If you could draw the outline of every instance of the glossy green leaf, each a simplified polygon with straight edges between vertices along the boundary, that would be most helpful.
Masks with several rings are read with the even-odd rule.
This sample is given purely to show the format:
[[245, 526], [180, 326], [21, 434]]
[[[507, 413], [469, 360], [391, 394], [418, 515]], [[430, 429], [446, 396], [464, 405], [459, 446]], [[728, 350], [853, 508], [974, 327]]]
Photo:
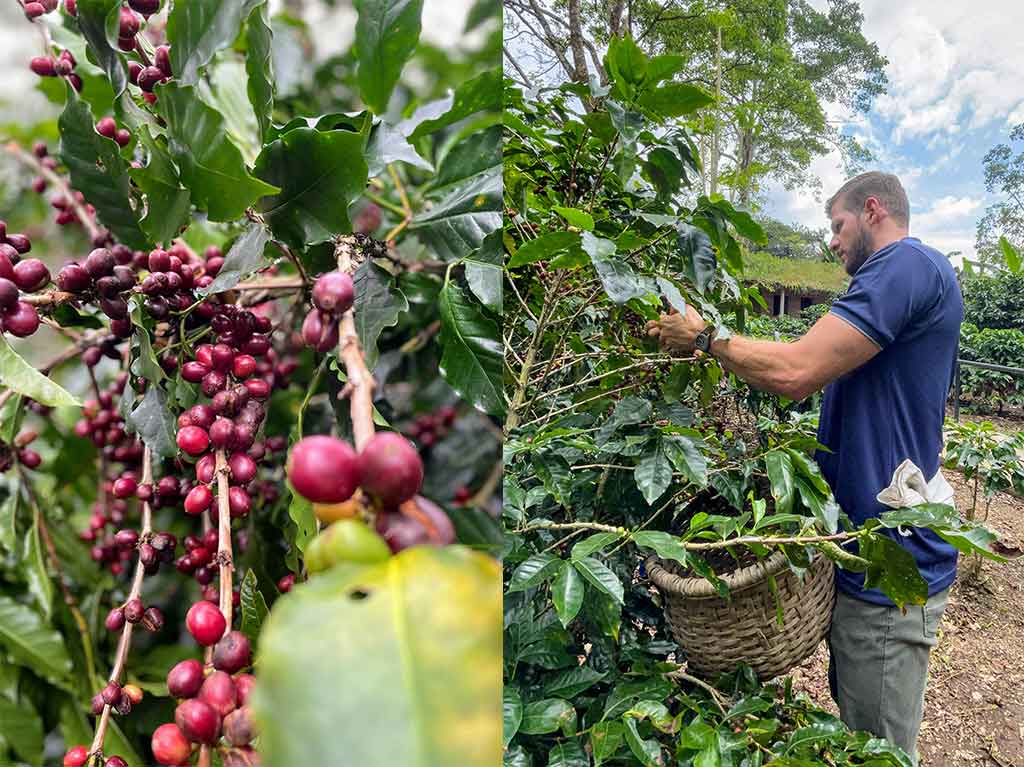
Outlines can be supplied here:
[[664, 559], [671, 559], [686, 565], [688, 561], [688, 553], [678, 537], [662, 531], [638, 531], [631, 536], [637, 546], [654, 550], [657, 555]]
[[195, 290], [196, 294], [202, 297], [229, 290], [261, 268], [270, 265], [265, 256], [265, 247], [269, 240], [269, 234], [262, 224], [254, 222], [233, 244], [224, 257], [223, 266], [209, 286]]
[[131, 203], [131, 194], [127, 163], [121, 158], [117, 143], [95, 132], [95, 120], [87, 103], [79, 99], [69, 86], [67, 104], [59, 119], [61, 138], [61, 158], [68, 168], [73, 188], [82, 192], [95, 208], [98, 220], [110, 230], [120, 242], [136, 249], [149, 249], [149, 240], [142, 231]]
[[679, 224], [677, 228], [678, 232], [677, 245], [679, 253], [683, 260], [683, 268], [686, 275], [701, 294], [705, 291], [715, 274], [717, 267], [717, 260], [708, 235], [697, 227], [687, 224]]
[[501, 229], [496, 229], [485, 237], [480, 248], [469, 254], [465, 260], [466, 280], [471, 290], [484, 306], [500, 316], [503, 312], [503, 304], [502, 233]]
[[567, 626], [576, 617], [582, 605], [585, 588], [584, 581], [576, 569], [567, 561], [563, 561], [551, 585], [552, 598], [556, 611], [563, 626]]
[[410, 228], [441, 260], [452, 261], [465, 257], [482, 246], [485, 237], [502, 226], [502, 177], [500, 168], [494, 168], [481, 174], [454, 188], [434, 207], [415, 218]]
[[708, 468], [706, 455], [702, 452], [691, 438], [684, 435], [669, 435], [663, 438], [666, 451], [676, 470], [683, 474], [689, 481], [700, 487], [706, 487], [708, 482]]
[[554, 576], [559, 570], [561, 559], [551, 554], [537, 554], [532, 556], [518, 566], [512, 574], [508, 591], [511, 593], [524, 590], [538, 585]]
[[291, 501], [288, 507], [288, 514], [291, 520], [296, 524], [297, 528], [294, 544], [300, 552], [304, 552], [309, 543], [317, 535], [317, 520], [313, 512], [312, 503], [301, 496], [293, 492]]
[[1005, 236], [1001, 236], [999, 242], [1000, 247], [1007, 267], [1011, 273], [1018, 274], [1021, 270], [1022, 263], [1020, 254], [1009, 241]]
[[173, 84], [157, 85], [158, 106], [166, 119], [170, 153], [178, 165], [183, 183], [190, 190], [193, 204], [206, 211], [211, 221], [232, 221], [242, 216], [247, 208], [262, 196], [275, 194], [279, 189], [251, 175], [246, 168], [240, 150], [232, 143], [225, 130], [224, 118], [199, 98], [194, 88]]
[[354, 4], [358, 14], [355, 32], [355, 51], [358, 62], [357, 79], [363, 101], [377, 114], [383, 114], [387, 109], [391, 93], [400, 76], [402, 69], [416, 47], [420, 35], [423, 0], [355, 0]]
[[634, 478], [638, 487], [649, 505], [651, 505], [662, 496], [671, 483], [672, 477], [672, 465], [666, 453], [662, 440], [659, 439], [653, 446], [646, 451], [634, 470]]
[[[502, 107], [502, 73], [500, 67], [485, 72], [459, 85], [452, 96], [424, 106], [403, 123], [407, 128], [410, 140], [415, 141], [422, 137], [442, 129], [481, 111], [500, 111]], [[429, 115], [428, 119], [422, 119], [424, 115]]]
[[33, 508], [33, 523], [25, 534], [23, 564], [29, 591], [47, 621], [51, 620], [53, 600], [53, 584], [47, 570], [47, 564], [40, 539], [39, 526], [39, 508]]
[[576, 724], [576, 713], [570, 701], [558, 698], [549, 698], [529, 703], [524, 706], [522, 722], [520, 726], [520, 731], [525, 734], [532, 735], [548, 734], [560, 730], [564, 730], [569, 723]]
[[947, 542], [965, 554], [977, 553], [994, 561], [1003, 562], [1008, 560], [995, 549], [999, 537], [983, 525], [978, 525], [962, 520], [954, 507], [938, 504], [923, 504], [915, 507], [905, 508], [883, 513], [879, 518], [883, 525], [890, 528], [902, 526], [929, 527]]
[[642, 106], [659, 116], [665, 118], [676, 118], [693, 113], [708, 106], [714, 102], [714, 98], [700, 87], [684, 83], [672, 82], [647, 91], [640, 97], [639, 102]]
[[245, 62], [247, 76], [247, 93], [259, 126], [261, 139], [265, 140], [271, 125], [274, 99], [273, 35], [268, 16], [268, 2], [261, 0], [253, 9], [248, 18], [245, 32], [247, 47]]
[[556, 231], [543, 234], [538, 237], [523, 244], [508, 261], [507, 267], [511, 269], [531, 263], [549, 258], [557, 253], [580, 246], [580, 235], [574, 232], [562, 231]]
[[261, 128], [248, 96], [248, 77], [245, 64], [233, 55], [218, 55], [210, 67], [206, 76], [196, 85], [196, 91], [204, 102], [224, 118], [224, 128], [230, 140], [241, 152], [247, 167], [253, 163], [262, 148]]
[[823, 494], [806, 477], [797, 475], [794, 479], [796, 489], [804, 505], [811, 510], [823, 530], [829, 534], [834, 534], [838, 528], [839, 508], [831, 494]]
[[778, 450], [772, 450], [764, 455], [764, 459], [768, 476], [771, 484], [772, 494], [776, 502], [775, 508], [778, 513], [788, 513], [792, 511], [795, 493], [794, 486], [794, 468], [788, 454]]
[[243, 22], [260, 0], [191, 0], [174, 3], [167, 19], [167, 38], [170, 43], [171, 66], [177, 81], [184, 86], [195, 85], [199, 80], [200, 69], [208, 64], [218, 51], [230, 46], [239, 35]]
[[595, 767], [599, 767], [606, 761], [615, 756], [624, 742], [625, 728], [622, 722], [605, 720], [595, 724], [590, 730], [590, 744]]
[[519, 691], [514, 687], [506, 685], [503, 690], [503, 745], [506, 749], [508, 744], [519, 730], [523, 714], [523, 703]]
[[409, 309], [409, 304], [404, 295], [394, 284], [394, 277], [368, 259], [357, 269], [354, 279], [355, 294], [354, 317], [356, 328], [368, 367], [372, 370], [380, 357], [377, 342], [382, 331], [397, 324], [399, 317]]
[[485, 171], [502, 165], [501, 147], [502, 135], [502, 125], [493, 125], [483, 130], [472, 133], [462, 139], [452, 147], [441, 162], [435, 178], [431, 183], [431, 194], [436, 195], [437, 190], [461, 183]]
[[549, 752], [548, 755], [547, 767], [588, 767], [588, 759], [581, 746], [576, 740], [571, 740], [556, 744]]
[[502, 381], [503, 361], [503, 345], [498, 327], [480, 311], [455, 283], [449, 283], [440, 293], [441, 334], [440, 339], [443, 348], [440, 369], [445, 379], [463, 399], [489, 414], [503, 417], [506, 407]]
[[433, 171], [433, 164], [422, 157], [409, 141], [407, 136], [399, 126], [390, 125], [382, 121], [373, 130], [365, 151], [365, 158], [368, 168], [368, 175], [372, 178], [381, 175], [388, 163], [401, 162], [429, 171]]
[[616, 258], [616, 244], [610, 240], [598, 237], [586, 231], [582, 233], [581, 242], [582, 249], [586, 252], [595, 268], [607, 295], [613, 302], [621, 304], [631, 299], [646, 294], [631, 266], [623, 260]]
[[455, 546], [410, 548], [380, 564], [365, 568], [333, 568], [281, 598], [264, 626], [257, 661], [260, 681], [252, 703], [260, 725], [260, 751], [267, 764], [312, 765], [337, 763], [338, 755], [362, 767], [392, 767], [396, 765], [491, 767], [499, 762], [502, 749], [501, 679], [501, 579], [499, 566], [493, 558]]
[[37, 767], [42, 764], [43, 748], [43, 722], [28, 700], [15, 703], [0, 696], [0, 738], [5, 739], [21, 760]]
[[664, 764], [661, 753], [661, 748], [657, 740], [643, 738], [640, 733], [638, 720], [631, 717], [624, 718], [625, 729], [624, 738], [634, 756], [646, 767], [658, 767]]
[[607, 677], [608, 673], [602, 673], [588, 666], [576, 666], [556, 673], [547, 680], [544, 689], [544, 694], [549, 697], [558, 697], [568, 699], [576, 698], [583, 692]]
[[120, 96], [127, 86], [127, 75], [124, 64], [116, 47], [121, 4], [120, 0], [79, 0], [77, 7], [77, 16], [78, 26], [86, 40], [93, 56], [106, 73], [116, 96]]
[[623, 537], [623, 533], [609, 532], [600, 532], [587, 537], [574, 545], [570, 556], [575, 560], [584, 558], [602, 550], [611, 544], [618, 541]]
[[49, 378], [40, 373], [12, 349], [4, 335], [0, 334], [0, 382], [6, 388], [24, 395], [42, 404], [55, 407], [66, 406], [81, 407], [81, 402]]
[[786, 753], [832, 738], [845, 732], [845, 727], [840, 721], [832, 721], [812, 724], [795, 730], [790, 736], [786, 743]]
[[19, 504], [20, 493], [14, 492], [9, 494], [0, 507], [0, 547], [9, 554], [14, 554], [17, 543], [17, 516]]
[[254, 171], [257, 176], [280, 187], [280, 193], [261, 199], [259, 208], [276, 237], [297, 248], [329, 241], [334, 236], [351, 232], [351, 224], [348, 213], [349, 205], [363, 193], [367, 179], [367, 166], [363, 156], [363, 137], [358, 133], [346, 130], [321, 131], [311, 128], [295, 128], [263, 148]]
[[557, 206], [553, 206], [552, 209], [561, 216], [571, 225], [587, 231], [593, 231], [594, 225], [593, 217], [588, 213], [579, 209]]
[[168, 245], [187, 223], [191, 209], [190, 192], [181, 185], [177, 168], [172, 161], [165, 139], [152, 137], [149, 126], [141, 126], [134, 134], [147, 153], [147, 160], [141, 168], [131, 168], [127, 172], [145, 195], [146, 212], [140, 222], [141, 229], [153, 242]]
[[902, 608], [906, 604], [924, 604], [928, 596], [928, 584], [920, 574], [913, 555], [896, 541], [882, 534], [873, 534], [859, 539], [859, 555], [871, 563], [865, 577], [865, 588], [878, 588], [898, 606]]
[[269, 611], [262, 593], [259, 589], [255, 572], [249, 569], [243, 579], [240, 589], [241, 622], [240, 629], [249, 639], [253, 647], [256, 647], [262, 625]]
[[600, 561], [592, 557], [589, 557], [573, 561], [573, 566], [596, 588], [620, 604], [624, 604], [624, 589], [619, 577]]
[[156, 384], [147, 387], [146, 393], [141, 401], [132, 411], [126, 423], [157, 456], [170, 457], [177, 454], [176, 436], [177, 430], [176, 419], [169, 406], [166, 393]]
[[32, 668], [35, 673], [57, 684], [62, 684], [71, 671], [71, 661], [67, 653], [63, 637], [44, 623], [36, 612], [6, 596], [0, 595], [0, 642], [7, 650], [15, 661]]

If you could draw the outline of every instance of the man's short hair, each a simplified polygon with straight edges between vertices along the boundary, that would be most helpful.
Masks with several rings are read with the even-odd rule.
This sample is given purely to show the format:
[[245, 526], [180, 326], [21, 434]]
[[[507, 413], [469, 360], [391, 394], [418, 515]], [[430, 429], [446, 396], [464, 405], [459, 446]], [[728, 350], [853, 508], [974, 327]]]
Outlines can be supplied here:
[[870, 197], [876, 197], [892, 218], [904, 227], [909, 227], [909, 202], [905, 191], [897, 176], [887, 173], [871, 171], [859, 175], [847, 181], [827, 202], [825, 208], [826, 215], [831, 218], [833, 205], [840, 200], [845, 210], [858, 214], [862, 211], [866, 200]]

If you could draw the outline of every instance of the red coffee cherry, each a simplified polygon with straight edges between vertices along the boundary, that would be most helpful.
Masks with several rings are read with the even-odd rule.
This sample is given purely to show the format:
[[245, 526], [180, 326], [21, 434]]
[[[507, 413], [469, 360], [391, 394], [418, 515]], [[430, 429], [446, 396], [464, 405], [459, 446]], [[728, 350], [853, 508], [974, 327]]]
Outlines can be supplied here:
[[365, 446], [359, 456], [362, 485], [366, 490], [379, 497], [386, 506], [396, 506], [403, 502], [412, 498], [420, 489], [423, 479], [423, 464], [418, 452], [406, 438], [394, 432], [377, 432]]
[[38, 259], [30, 258], [21, 261], [14, 266], [14, 281], [21, 290], [27, 292], [35, 292], [50, 282], [50, 272], [44, 263]]
[[166, 680], [169, 693], [176, 698], [191, 698], [198, 694], [204, 681], [203, 666], [198, 660], [188, 659], [178, 663], [169, 672]]
[[237, 452], [231, 455], [228, 462], [231, 473], [232, 481], [238, 484], [243, 485], [247, 484], [255, 478], [257, 473], [257, 464], [248, 454]]
[[288, 478], [296, 492], [314, 503], [339, 503], [348, 499], [359, 485], [361, 477], [359, 459], [351, 445], [341, 440], [327, 436], [311, 436], [300, 440], [292, 449], [286, 467]]
[[186, 453], [192, 456], [198, 456], [205, 452], [209, 446], [210, 442], [209, 434], [201, 428], [196, 426], [188, 426], [179, 431], [177, 437], [177, 446]]
[[[97, 123], [95, 127], [97, 133], [107, 138], [114, 139], [117, 131], [116, 121], [111, 117], [107, 116], [100, 119]], [[122, 16], [124, 11], [126, 9], [122, 9]]]
[[84, 292], [90, 288], [92, 281], [88, 271], [83, 267], [77, 264], [68, 264], [61, 269], [57, 277], [57, 285], [60, 290], [73, 293]]
[[312, 301], [321, 310], [330, 314], [340, 315], [349, 310], [354, 302], [354, 284], [350, 275], [336, 270], [322, 275], [316, 282], [312, 291]]
[[125, 604], [124, 608], [125, 619], [129, 622], [135, 624], [142, 620], [145, 610], [143, 603], [138, 597], [130, 600]]
[[213, 655], [213, 665], [215, 669], [231, 674], [235, 673], [251, 664], [251, 646], [248, 638], [242, 633], [238, 631], [230, 631], [215, 645]]
[[238, 674], [234, 679], [236, 690], [236, 698], [237, 706], [240, 707], [247, 705], [251, 693], [255, 686], [256, 678], [250, 674]]
[[221, 724], [219, 714], [207, 703], [198, 699], [188, 699], [179, 704], [175, 712], [175, 723], [187, 739], [191, 741], [210, 745], [216, 742], [220, 735]]
[[16, 337], [29, 337], [38, 329], [40, 322], [39, 316], [34, 306], [22, 301], [18, 301], [13, 310], [2, 316], [3, 328]]
[[89, 754], [86, 746], [82, 745], [78, 745], [68, 750], [64, 756], [63, 761], [63, 767], [84, 767], [88, 759]]
[[191, 745], [179, 727], [173, 723], [166, 723], [157, 728], [152, 735], [151, 744], [153, 755], [159, 764], [169, 767], [177, 767], [187, 760], [191, 753]]
[[205, 601], [201, 601], [192, 605], [186, 616], [186, 627], [200, 646], [210, 646], [215, 644], [223, 635], [226, 628], [226, 621], [222, 612], [215, 606]]
[[214, 671], [204, 682], [199, 694], [199, 698], [213, 707], [222, 717], [227, 715], [234, 710], [237, 704], [237, 691], [231, 676], [222, 671]]
[[209, 508], [213, 500], [213, 494], [210, 488], [204, 485], [197, 485], [190, 490], [184, 501], [184, 509], [187, 514], [193, 515], [197, 515], [201, 514]]
[[242, 707], [228, 714], [223, 723], [224, 735], [233, 746], [244, 746], [251, 742], [256, 736], [256, 730], [250, 709], [246, 707]]

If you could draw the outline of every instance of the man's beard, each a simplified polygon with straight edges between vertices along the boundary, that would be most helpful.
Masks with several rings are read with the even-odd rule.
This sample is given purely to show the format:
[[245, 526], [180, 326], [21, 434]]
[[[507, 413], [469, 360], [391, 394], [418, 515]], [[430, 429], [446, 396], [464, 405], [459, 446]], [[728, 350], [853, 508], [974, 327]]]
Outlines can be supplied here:
[[847, 251], [847, 258], [844, 267], [849, 275], [853, 276], [872, 254], [874, 250], [866, 229], [862, 226], [858, 225], [858, 235]]

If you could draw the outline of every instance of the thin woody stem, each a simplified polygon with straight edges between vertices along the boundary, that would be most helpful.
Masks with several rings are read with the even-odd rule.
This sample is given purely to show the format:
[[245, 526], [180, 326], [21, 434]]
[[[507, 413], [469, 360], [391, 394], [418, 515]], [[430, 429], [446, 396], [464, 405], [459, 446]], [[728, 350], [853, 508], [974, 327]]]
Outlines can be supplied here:
[[[131, 644], [131, 636], [134, 624], [126, 621], [118, 645], [114, 665], [108, 681], [119, 683]], [[110, 716], [111, 707], [105, 704], [89, 751], [91, 759], [102, 754], [103, 743]], [[129, 602], [139, 597], [144, 576], [144, 568], [140, 556], [137, 562], [135, 572], [127, 601]], [[152, 531], [152, 516], [150, 504], [142, 501], [140, 541], [148, 538]], [[142, 484], [152, 484], [152, 458], [150, 448], [144, 445]]]
[[[373, 394], [376, 384], [366, 363], [355, 326], [354, 309], [349, 309], [341, 317], [339, 340], [339, 358], [344, 362], [348, 379], [346, 388], [350, 388], [351, 412], [356, 450], [360, 452], [374, 435], [373, 412]], [[353, 273], [358, 265], [354, 258], [355, 242], [348, 238], [340, 238], [337, 243], [335, 251], [339, 271], [349, 274]]]

